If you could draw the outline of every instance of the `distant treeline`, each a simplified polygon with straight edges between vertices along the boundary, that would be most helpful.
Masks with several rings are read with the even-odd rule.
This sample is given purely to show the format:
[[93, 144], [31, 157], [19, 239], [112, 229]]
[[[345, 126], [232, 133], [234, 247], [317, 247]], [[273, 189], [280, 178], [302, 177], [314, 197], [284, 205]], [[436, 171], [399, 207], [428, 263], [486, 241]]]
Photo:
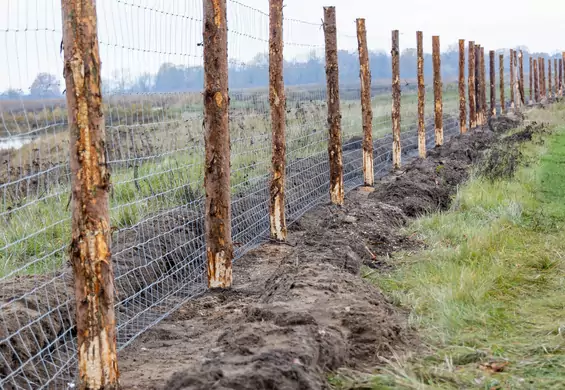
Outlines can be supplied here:
[[[128, 94], [200, 91], [203, 85], [203, 66], [186, 66], [163, 62], [157, 74], [143, 74], [137, 77], [131, 77], [128, 70], [114, 72], [114, 77], [102, 81], [104, 94]], [[231, 62], [228, 75], [230, 88], [235, 89], [264, 87], [268, 85], [268, 54], [260, 53], [250, 62], [243, 64]], [[284, 67], [284, 77], [286, 86], [308, 85], [325, 85], [324, 58], [312, 52], [306, 61], [286, 61]], [[10, 90], [0, 94], [0, 99], [29, 98], [50, 98], [61, 96], [62, 90], [56, 76], [40, 72], [28, 91]], [[357, 52], [338, 51], [340, 82], [346, 85], [356, 85], [359, 81], [359, 65]], [[370, 64], [373, 80], [386, 80], [391, 78], [391, 59], [388, 53], [381, 51], [372, 51], [370, 55]], [[445, 82], [456, 80], [458, 73], [458, 49], [453, 46], [441, 55], [442, 76]], [[400, 60], [401, 78], [405, 83], [416, 78], [417, 61], [416, 49], [405, 49], [401, 54]], [[524, 55], [524, 72], [529, 73], [529, 57], [560, 58], [561, 55], [553, 55], [546, 53], [530, 53], [527, 48], [522, 48]], [[427, 84], [431, 84], [432, 74], [432, 56], [426, 52], [424, 59], [424, 71]], [[497, 77], [498, 75], [498, 54], [505, 53], [505, 68], [509, 72], [509, 59], [508, 50], [498, 50], [496, 57]], [[485, 63], [488, 68], [488, 52], [485, 52]]]

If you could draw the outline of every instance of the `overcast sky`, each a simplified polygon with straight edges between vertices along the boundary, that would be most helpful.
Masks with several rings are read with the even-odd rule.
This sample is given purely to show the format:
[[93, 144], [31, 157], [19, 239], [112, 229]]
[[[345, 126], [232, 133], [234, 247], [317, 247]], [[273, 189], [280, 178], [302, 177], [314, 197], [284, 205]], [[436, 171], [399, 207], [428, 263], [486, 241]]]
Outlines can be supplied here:
[[[319, 27], [325, 5], [336, 5], [339, 33], [338, 42], [339, 48], [351, 50], [356, 49], [355, 20], [359, 16], [367, 19], [368, 41], [371, 49], [390, 50], [390, 30], [397, 29], [401, 31], [400, 41], [401, 49], [415, 46], [415, 31], [422, 30], [424, 34], [425, 51], [431, 51], [431, 35], [440, 35], [443, 51], [460, 38], [471, 39], [482, 44], [488, 50], [524, 45], [535, 51], [555, 52], [565, 48], [565, 2], [554, 0], [469, 0], [470, 7], [452, 0], [399, 0], [389, 1], [365, 0], [285, 0], [285, 6], [285, 57], [290, 58], [305, 58], [311, 50], [323, 54], [323, 32]], [[135, 76], [145, 72], [155, 73], [163, 62], [187, 65], [201, 65], [202, 49], [198, 45], [202, 37], [202, 0], [97, 0], [99, 36], [104, 78]], [[0, 0], [0, 91], [13, 87], [27, 91], [38, 72], [43, 71], [56, 74], [62, 82], [62, 57], [59, 50], [62, 35], [60, 0]], [[229, 1], [228, 22], [230, 30], [229, 53], [232, 63], [251, 60], [257, 53], [268, 51], [268, 18], [264, 12], [268, 12], [268, 0], [238, 0], [238, 2]]]

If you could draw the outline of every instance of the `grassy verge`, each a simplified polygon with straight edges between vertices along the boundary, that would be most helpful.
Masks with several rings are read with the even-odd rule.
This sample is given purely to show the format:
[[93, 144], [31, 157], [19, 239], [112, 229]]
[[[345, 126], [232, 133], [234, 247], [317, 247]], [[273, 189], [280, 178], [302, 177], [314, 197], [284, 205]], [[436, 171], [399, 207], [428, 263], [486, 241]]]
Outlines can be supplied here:
[[[337, 388], [397, 389], [451, 389], [472, 388], [495, 389], [540, 389], [565, 388], [565, 228], [565, 122], [561, 121], [543, 145], [536, 142], [522, 146], [527, 163], [520, 168], [512, 180], [490, 181], [476, 177], [460, 190], [450, 211], [427, 216], [414, 222], [406, 233], [417, 235], [429, 245], [424, 252], [402, 254], [395, 262], [398, 268], [390, 274], [375, 276], [373, 280], [400, 305], [411, 308], [411, 321], [421, 332], [425, 345], [424, 350], [407, 357], [399, 357], [376, 375], [360, 382], [339, 377], [333, 379]], [[565, 108], [561, 106], [541, 113], [539, 118], [553, 122], [563, 119]]]

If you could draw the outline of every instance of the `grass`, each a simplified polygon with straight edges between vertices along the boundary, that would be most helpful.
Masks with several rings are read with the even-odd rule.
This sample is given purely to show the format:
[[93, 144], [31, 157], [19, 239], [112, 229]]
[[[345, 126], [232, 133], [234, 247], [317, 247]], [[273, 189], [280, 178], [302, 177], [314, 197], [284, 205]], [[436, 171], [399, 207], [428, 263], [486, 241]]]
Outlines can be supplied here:
[[332, 378], [336, 388], [397, 389], [458, 389], [465, 388], [498, 389], [556, 389], [565, 387], [565, 169], [565, 127], [564, 123], [565, 107], [561, 106], [533, 114], [532, 119], [559, 123], [543, 145], [535, 142], [522, 147], [528, 163], [520, 168], [513, 179], [493, 182], [476, 176], [459, 191], [449, 211], [430, 215], [417, 220], [405, 232], [416, 235], [429, 245], [423, 252], [401, 254], [395, 261], [397, 268], [388, 275], [370, 276], [372, 280], [399, 305], [411, 309], [410, 321], [421, 333], [426, 349], [410, 356], [398, 356], [377, 374], [361, 381], [341, 376]]

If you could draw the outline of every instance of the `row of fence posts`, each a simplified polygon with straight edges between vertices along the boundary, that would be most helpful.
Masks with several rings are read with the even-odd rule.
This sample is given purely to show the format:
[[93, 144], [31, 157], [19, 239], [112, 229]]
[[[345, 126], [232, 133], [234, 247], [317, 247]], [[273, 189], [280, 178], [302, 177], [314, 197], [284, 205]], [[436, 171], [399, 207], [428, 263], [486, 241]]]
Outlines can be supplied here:
[[[79, 389], [117, 389], [119, 376], [116, 347], [116, 323], [114, 311], [114, 278], [110, 252], [111, 232], [108, 203], [110, 177], [104, 152], [105, 139], [95, 1], [87, 0], [62, 0], [64, 43], [64, 68], [70, 132], [70, 164], [72, 176], [72, 236], [70, 255], [74, 274], [78, 347]], [[203, 31], [205, 151], [204, 184], [206, 193], [205, 226], [208, 284], [209, 288], [229, 288], [232, 283], [233, 247], [231, 233], [230, 153], [226, 0], [204, 0], [204, 27]], [[272, 178], [270, 186], [270, 233], [272, 240], [285, 241], [287, 235], [285, 215], [285, 92], [283, 76], [283, 0], [270, 0], [269, 75], [269, 93], [272, 127]], [[490, 50], [490, 109], [487, 114], [484, 48], [470, 40], [468, 47], [467, 103], [465, 72], [465, 40], [459, 40], [459, 87], [460, 133], [484, 125], [488, 117], [496, 115], [495, 76], [495, 52]], [[336, 17], [335, 7], [325, 7], [323, 24], [325, 39], [330, 176], [330, 199], [333, 204], [343, 205], [344, 197]], [[359, 50], [363, 137], [363, 177], [365, 186], [374, 185], [371, 92], [371, 76], [364, 18], [356, 20]], [[401, 167], [399, 33], [396, 29], [392, 34], [392, 159], [394, 168]], [[440, 45], [439, 36], [432, 36], [433, 62], [435, 145], [443, 145], [443, 114]], [[426, 156], [424, 104], [425, 96], [423, 46], [423, 32], [417, 31], [418, 120], [418, 146], [420, 158]], [[530, 59], [530, 101], [539, 102], [553, 93], [551, 81], [551, 61], [548, 62], [548, 90], [546, 90], [545, 58]], [[524, 80], [522, 53], [510, 50], [510, 98], [512, 107], [524, 104]], [[505, 112], [504, 55], [499, 54], [501, 112]], [[562, 95], [562, 73], [565, 52], [556, 72], [555, 94]], [[467, 127], [467, 105], [470, 119]]]

